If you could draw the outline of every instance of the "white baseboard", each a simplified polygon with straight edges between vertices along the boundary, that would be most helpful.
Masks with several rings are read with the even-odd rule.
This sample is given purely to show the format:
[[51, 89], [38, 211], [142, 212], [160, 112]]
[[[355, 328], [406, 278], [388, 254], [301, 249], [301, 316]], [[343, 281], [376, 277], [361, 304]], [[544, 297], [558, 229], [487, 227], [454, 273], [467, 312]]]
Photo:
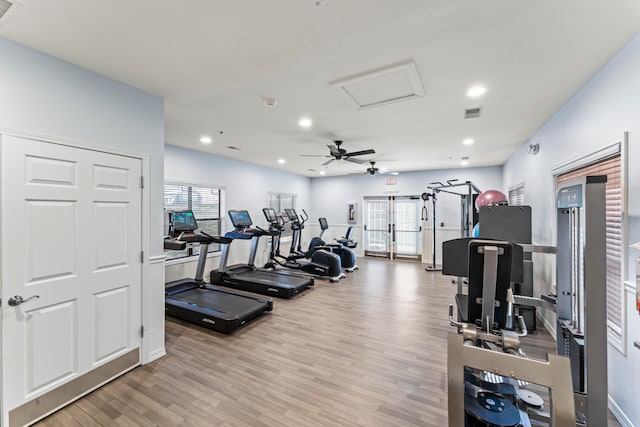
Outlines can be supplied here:
[[537, 314], [537, 318], [538, 320], [550, 334], [554, 340], [554, 341], [557, 339], [556, 334], [556, 325], [552, 325], [547, 319], [538, 312]]
[[631, 421], [613, 399], [609, 395], [608, 400], [608, 407], [618, 421], [622, 427], [635, 427]]
[[143, 364], [147, 364], [152, 362], [166, 355], [166, 351], [164, 347], [157, 349], [150, 353], [147, 359], [148, 360], [143, 361]]

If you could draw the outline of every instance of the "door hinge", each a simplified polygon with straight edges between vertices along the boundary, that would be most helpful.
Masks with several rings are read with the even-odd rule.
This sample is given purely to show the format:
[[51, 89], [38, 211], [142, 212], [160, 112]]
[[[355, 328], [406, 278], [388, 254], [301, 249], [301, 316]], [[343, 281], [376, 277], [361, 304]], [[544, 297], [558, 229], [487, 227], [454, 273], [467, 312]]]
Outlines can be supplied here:
[[145, 337], [144, 336], [144, 326], [141, 326], [140, 331], [141, 338]]
[[140, 179], [140, 188], [144, 188], [144, 176], [141, 176]]
[[144, 251], [141, 251], [140, 254], [140, 262], [143, 263], [144, 263]]

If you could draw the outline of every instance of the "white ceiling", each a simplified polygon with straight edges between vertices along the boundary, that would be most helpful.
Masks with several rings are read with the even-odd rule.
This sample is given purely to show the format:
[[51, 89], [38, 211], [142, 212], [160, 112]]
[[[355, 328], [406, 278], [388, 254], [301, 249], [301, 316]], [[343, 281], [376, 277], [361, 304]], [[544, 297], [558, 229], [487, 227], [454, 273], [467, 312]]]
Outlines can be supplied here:
[[[18, 0], [21, 4], [0, 23], [1, 36], [165, 98], [166, 143], [312, 176], [325, 169], [328, 175], [339, 175], [367, 168], [343, 161], [321, 168], [324, 158], [301, 157], [301, 154], [327, 154], [332, 139], [342, 139], [348, 151], [375, 148], [376, 155], [361, 157], [398, 171], [459, 167], [461, 157], [469, 156], [469, 166], [500, 165], [640, 29], [640, 2], [634, 0], [176, 0]], [[406, 61], [415, 62], [426, 96], [359, 111], [344, 103], [329, 83]], [[487, 94], [476, 100], [466, 97], [467, 88], [478, 83], [487, 86]], [[463, 120], [464, 108], [482, 106], [481, 118]], [[301, 116], [309, 116], [315, 124], [308, 130], [296, 125]], [[201, 144], [198, 138], [206, 133], [215, 139], [208, 147]], [[469, 137], [477, 140], [473, 146], [462, 146], [462, 140]], [[263, 98], [274, 98], [278, 104], [269, 108]], [[285, 165], [276, 164], [279, 157], [287, 160]], [[229, 150], [228, 146], [240, 147], [242, 151]]]

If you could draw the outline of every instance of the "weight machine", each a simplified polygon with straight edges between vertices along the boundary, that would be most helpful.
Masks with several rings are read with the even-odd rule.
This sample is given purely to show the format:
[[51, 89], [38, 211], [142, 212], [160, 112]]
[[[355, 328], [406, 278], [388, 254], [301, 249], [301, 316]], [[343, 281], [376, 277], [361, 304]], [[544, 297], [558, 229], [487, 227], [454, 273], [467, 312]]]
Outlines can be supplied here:
[[606, 176], [589, 176], [565, 183], [557, 192], [557, 265], [556, 269], [557, 293], [557, 352], [570, 358], [578, 422], [591, 426], [607, 426], [608, 392], [607, 379], [606, 246]]
[[[521, 333], [508, 329], [509, 308], [508, 291], [510, 284], [521, 272], [513, 271], [512, 267], [522, 263], [522, 250], [519, 246], [505, 241], [456, 238], [460, 245], [467, 246], [467, 251], [460, 251], [454, 243], [443, 247], [447, 257], [462, 258], [462, 262], [443, 262], [443, 269], [449, 273], [453, 270], [468, 276], [469, 284], [469, 295], [456, 294], [459, 322], [453, 319], [453, 306], [449, 306], [449, 323], [457, 328], [458, 333], [448, 335], [448, 397], [449, 425], [459, 427], [528, 426], [552, 425], [556, 427], [575, 427], [574, 404], [571, 388], [571, 377], [569, 359], [551, 354], [548, 361], [540, 361], [527, 358], [520, 345], [520, 338], [527, 335], [527, 330], [523, 317], [518, 317]], [[541, 392], [549, 395], [551, 412], [546, 412]], [[465, 274], [462, 270], [465, 263], [468, 267]]]
[[[607, 339], [606, 312], [606, 176], [589, 176], [564, 183], [557, 193], [557, 265], [556, 269], [557, 295], [544, 295], [540, 298], [517, 296], [511, 297], [503, 290], [517, 280], [518, 271], [506, 271], [522, 263], [515, 255], [522, 252], [522, 246], [506, 242], [482, 239], [458, 239], [443, 243], [443, 274], [464, 275], [469, 279], [469, 295], [455, 295], [458, 306], [458, 321], [453, 318], [453, 305], [449, 309], [449, 321], [459, 332], [449, 336], [448, 349], [449, 425], [465, 427], [554, 425], [559, 426], [607, 426]], [[547, 362], [526, 359], [520, 348], [520, 337], [526, 335], [526, 326], [519, 316], [521, 334], [509, 329], [509, 308], [512, 302], [555, 310], [557, 314], [557, 355], [549, 355]], [[551, 413], [545, 412], [540, 405], [544, 400], [529, 393], [526, 387], [522, 393], [521, 384], [536, 384], [548, 387]], [[548, 246], [535, 251], [535, 245], [523, 245], [526, 251], [553, 253]], [[461, 245], [469, 247], [466, 252]]]
[[[438, 181], [430, 183], [428, 187], [430, 192], [422, 193], [421, 197], [424, 202], [422, 213], [422, 219], [426, 221], [427, 217], [426, 201], [432, 200], [432, 264], [426, 267], [426, 271], [436, 271], [442, 269], [436, 265], [436, 232], [437, 228], [436, 219], [436, 208], [437, 194], [440, 193], [452, 194], [460, 197], [461, 205], [461, 237], [470, 237], [475, 222], [477, 222], [477, 214], [474, 207], [475, 199], [482, 191], [470, 181], [461, 182], [457, 179], [446, 180], [446, 184]], [[466, 191], [455, 191], [464, 189]]]

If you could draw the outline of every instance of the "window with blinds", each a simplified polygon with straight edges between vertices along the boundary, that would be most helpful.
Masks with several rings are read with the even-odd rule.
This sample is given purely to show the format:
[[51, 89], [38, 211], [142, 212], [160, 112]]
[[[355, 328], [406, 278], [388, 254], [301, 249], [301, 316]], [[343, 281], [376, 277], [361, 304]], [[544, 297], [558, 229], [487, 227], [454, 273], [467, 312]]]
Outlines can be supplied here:
[[509, 205], [514, 206], [524, 206], [524, 182], [511, 188], [509, 191], [508, 197]]
[[570, 180], [590, 175], [607, 175], [606, 192], [606, 228], [607, 308], [607, 326], [618, 335], [622, 335], [623, 295], [623, 285], [622, 276], [623, 254], [622, 240], [623, 208], [622, 171], [621, 155], [619, 154], [613, 156], [562, 174], [556, 177], [556, 188], [561, 184]]
[[[199, 229], [211, 235], [220, 235], [222, 232], [222, 223], [224, 208], [224, 190], [220, 188], [199, 186], [186, 184], [179, 184], [165, 183], [164, 188], [164, 211], [193, 210]], [[188, 248], [182, 251], [165, 251], [166, 259], [175, 259], [199, 254], [199, 245]], [[221, 250], [218, 244], [209, 245], [209, 253]]]
[[[267, 207], [272, 208], [280, 215], [286, 219], [286, 215], [285, 217], [284, 214], [285, 209], [296, 209], [296, 203], [297, 195], [288, 193], [269, 192], [268, 194]], [[282, 233], [281, 237], [284, 238], [291, 237], [292, 231], [288, 225]]]

